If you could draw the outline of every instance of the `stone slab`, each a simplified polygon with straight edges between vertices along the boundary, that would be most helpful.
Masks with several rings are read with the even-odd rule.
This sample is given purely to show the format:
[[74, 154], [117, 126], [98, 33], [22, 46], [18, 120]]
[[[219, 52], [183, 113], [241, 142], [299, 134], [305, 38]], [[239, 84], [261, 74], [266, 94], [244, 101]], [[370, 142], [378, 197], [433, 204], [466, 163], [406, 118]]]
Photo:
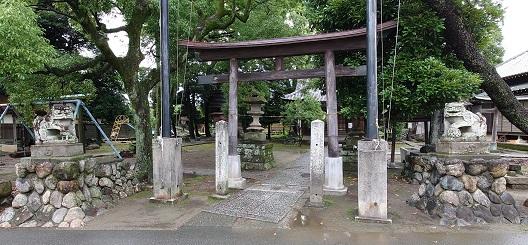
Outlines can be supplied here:
[[388, 145], [386, 141], [380, 140], [376, 140], [374, 141], [360, 141], [358, 144], [358, 216], [361, 220], [387, 220], [387, 198], [387, 157]]
[[261, 187], [257, 189], [248, 189], [235, 194], [230, 198], [215, 205], [203, 211], [213, 213], [236, 217], [256, 220], [275, 223], [279, 223], [291, 210], [293, 206], [302, 195], [304, 192], [297, 188], [281, 187], [273, 186], [265, 187]]
[[528, 176], [505, 176], [506, 180], [508, 185], [528, 185]]
[[324, 138], [324, 122], [319, 120], [311, 122], [311, 133], [310, 156], [310, 198], [309, 198], [311, 206], [320, 207], [324, 206], [323, 201], [323, 192], [325, 163]]
[[70, 157], [79, 156], [84, 154], [84, 149], [82, 143], [68, 144], [63, 144], [57, 143], [51, 144], [42, 144], [32, 145], [30, 149], [31, 149], [31, 157]]
[[490, 146], [490, 142], [456, 142], [444, 141], [440, 141], [435, 146], [436, 148], [436, 152], [440, 153], [455, 154], [484, 154], [489, 153]]

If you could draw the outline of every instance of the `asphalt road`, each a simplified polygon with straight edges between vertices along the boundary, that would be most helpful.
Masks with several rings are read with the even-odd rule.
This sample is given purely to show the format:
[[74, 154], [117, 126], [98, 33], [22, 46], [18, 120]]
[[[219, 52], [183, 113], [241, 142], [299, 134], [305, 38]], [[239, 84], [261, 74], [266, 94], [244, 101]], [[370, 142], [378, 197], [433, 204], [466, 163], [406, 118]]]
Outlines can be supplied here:
[[352, 234], [345, 232], [315, 232], [308, 230], [277, 230], [271, 229], [267, 230], [257, 229], [234, 229], [227, 227], [214, 227], [206, 226], [202, 227], [190, 226], [185, 226], [176, 231], [161, 230], [119, 231], [56, 230], [32, 229], [0, 230], [0, 244], [36, 244], [73, 245], [98, 244], [111, 245], [150, 244], [154, 245], [171, 244], [212, 244], [216, 245], [231, 244], [249, 244], [253, 245], [266, 244], [367, 244], [371, 245], [398, 244], [406, 245], [439, 244], [477, 244], [481, 245], [502, 244], [514, 245], [528, 244], [528, 233], [511, 234], [495, 233], [381, 233], [370, 233]]

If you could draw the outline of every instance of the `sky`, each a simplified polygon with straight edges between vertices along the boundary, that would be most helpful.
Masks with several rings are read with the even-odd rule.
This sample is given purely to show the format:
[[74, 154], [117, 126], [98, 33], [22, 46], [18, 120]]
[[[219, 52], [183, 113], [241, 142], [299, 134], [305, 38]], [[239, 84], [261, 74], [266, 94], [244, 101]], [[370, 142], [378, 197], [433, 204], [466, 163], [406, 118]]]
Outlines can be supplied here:
[[528, 31], [525, 26], [528, 22], [528, 0], [503, 0], [503, 5], [505, 8], [504, 24], [502, 30], [503, 36], [504, 38], [502, 44], [505, 50], [504, 60], [508, 59], [527, 50], [528, 50]]

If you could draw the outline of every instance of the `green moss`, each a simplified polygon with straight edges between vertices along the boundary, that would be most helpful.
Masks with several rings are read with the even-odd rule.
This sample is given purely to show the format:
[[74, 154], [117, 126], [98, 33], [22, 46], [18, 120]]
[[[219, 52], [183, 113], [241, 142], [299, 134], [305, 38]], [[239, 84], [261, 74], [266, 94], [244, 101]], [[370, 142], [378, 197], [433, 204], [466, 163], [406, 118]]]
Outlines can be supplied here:
[[497, 144], [499, 148], [515, 150], [520, 151], [524, 151], [528, 152], [528, 145], [522, 144], [517, 144], [503, 143], [499, 143]]

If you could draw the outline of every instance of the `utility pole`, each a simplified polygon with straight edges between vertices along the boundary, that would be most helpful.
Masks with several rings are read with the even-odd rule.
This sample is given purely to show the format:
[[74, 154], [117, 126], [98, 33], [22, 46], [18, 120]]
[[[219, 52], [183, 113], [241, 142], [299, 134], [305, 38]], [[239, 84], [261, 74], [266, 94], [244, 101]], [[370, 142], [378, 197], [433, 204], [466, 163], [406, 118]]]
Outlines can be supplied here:
[[366, 136], [367, 140], [371, 140], [378, 139], [378, 101], [377, 78], [377, 13], [376, 0], [367, 0], [367, 71], [367, 129]]
[[160, 22], [161, 34], [160, 38], [161, 46], [161, 70], [162, 92], [161, 100], [162, 108], [162, 118], [161, 129], [163, 138], [171, 138], [170, 99], [170, 82], [169, 59], [169, 35], [168, 16], [169, 18], [168, 9], [168, 0], [161, 0], [161, 14]]

